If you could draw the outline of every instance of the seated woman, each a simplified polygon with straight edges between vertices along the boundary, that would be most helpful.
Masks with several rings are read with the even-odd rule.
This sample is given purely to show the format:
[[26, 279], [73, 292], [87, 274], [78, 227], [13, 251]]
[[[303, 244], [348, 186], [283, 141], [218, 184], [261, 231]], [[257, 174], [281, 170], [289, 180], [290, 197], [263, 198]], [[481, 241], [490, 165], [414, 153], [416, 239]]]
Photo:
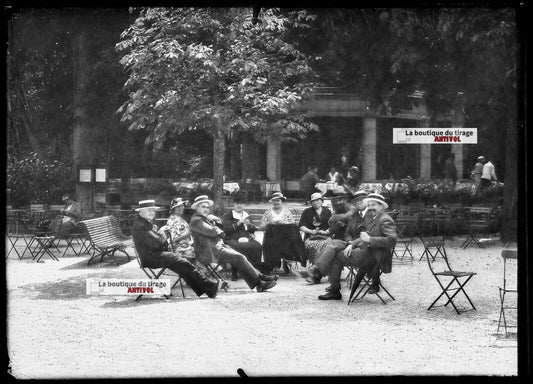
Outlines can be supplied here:
[[185, 202], [180, 196], [171, 201], [169, 213], [169, 217], [166, 224], [160, 228], [167, 234], [170, 245], [170, 251], [177, 255], [185, 258], [189, 260], [189, 262], [194, 263], [195, 259], [195, 255], [193, 245], [193, 241], [190, 229], [188, 224], [183, 217], [183, 213], [185, 208]]
[[276, 267], [280, 267], [282, 257], [283, 259], [283, 268], [285, 273], [291, 273], [286, 260], [292, 260], [301, 261], [303, 266], [305, 266], [305, 258], [304, 245], [299, 231], [293, 219], [291, 211], [282, 204], [287, 198], [280, 192], [274, 192], [270, 200], [273, 206], [265, 211], [262, 218], [261, 224], [258, 229], [265, 231], [263, 239], [263, 255], [265, 267], [268, 270], [263, 273], [267, 273]]
[[61, 198], [65, 205], [60, 211], [59, 216], [51, 224], [50, 230], [55, 234], [59, 235], [77, 232], [79, 228], [79, 221], [83, 220], [83, 217], [81, 208], [81, 204], [75, 200], [73, 196], [69, 194], [66, 194]]
[[[249, 214], [243, 208], [242, 202], [243, 198], [239, 195], [234, 196], [234, 206], [233, 210], [225, 214], [222, 219], [222, 223], [225, 234], [224, 240], [230, 247], [246, 256], [248, 260], [253, 266], [257, 268], [261, 266], [262, 248], [261, 244], [255, 238], [256, 227], [250, 221]], [[232, 270], [232, 281], [237, 280], [237, 271], [234, 267]]]
[[298, 226], [300, 230], [304, 235], [305, 254], [310, 262], [314, 264], [316, 256], [317, 256], [331, 240], [328, 222], [332, 214], [328, 208], [322, 206], [323, 204], [323, 200], [322, 193], [312, 193], [310, 201], [312, 206], [303, 210]]

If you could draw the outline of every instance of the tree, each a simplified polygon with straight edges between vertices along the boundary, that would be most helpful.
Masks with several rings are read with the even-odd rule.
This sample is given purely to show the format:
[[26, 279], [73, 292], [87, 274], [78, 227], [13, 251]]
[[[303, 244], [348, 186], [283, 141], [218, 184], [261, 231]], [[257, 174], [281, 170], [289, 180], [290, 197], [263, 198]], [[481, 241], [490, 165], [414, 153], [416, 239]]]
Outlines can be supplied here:
[[252, 10], [243, 8], [212, 8], [194, 9], [150, 8], [141, 10], [138, 19], [122, 33], [122, 41], [117, 44], [117, 49], [124, 53], [121, 63], [130, 75], [125, 85], [130, 97], [117, 112], [122, 113], [122, 121], [129, 122], [129, 130], [144, 130], [148, 132], [147, 143], [168, 140], [170, 136], [188, 131], [205, 130], [213, 137], [213, 159], [214, 191], [216, 207], [222, 208], [223, 176], [225, 149], [225, 138], [229, 132], [249, 132], [260, 141], [271, 134], [289, 138], [293, 135], [304, 136], [307, 131], [318, 128], [298, 115], [289, 116], [287, 111], [312, 93], [314, 74], [309, 65], [310, 58], [300, 52], [289, 42], [284, 40], [290, 28], [305, 27], [313, 18], [304, 11], [282, 13], [276, 9], [268, 9], [261, 12], [261, 22], [252, 24]]
[[[491, 159], [502, 165], [499, 178], [505, 178], [502, 239], [510, 239], [516, 232], [516, 201], [517, 87], [517, 41], [516, 10], [512, 8], [466, 8], [453, 8], [331, 9], [316, 11], [317, 19], [311, 31], [321, 30], [320, 34], [301, 31], [298, 37], [299, 49], [308, 54], [323, 57], [314, 66], [316, 72], [331, 86], [339, 86], [369, 102], [369, 107], [375, 110], [393, 114], [411, 104], [410, 94], [423, 90], [430, 115], [430, 124], [434, 125], [437, 115], [454, 110], [464, 115], [468, 127], [478, 127], [478, 151], [473, 158], [482, 153], [491, 153]], [[494, 142], [507, 142], [506, 147], [494, 146]], [[389, 108], [385, 107], [385, 101], [390, 101]]]

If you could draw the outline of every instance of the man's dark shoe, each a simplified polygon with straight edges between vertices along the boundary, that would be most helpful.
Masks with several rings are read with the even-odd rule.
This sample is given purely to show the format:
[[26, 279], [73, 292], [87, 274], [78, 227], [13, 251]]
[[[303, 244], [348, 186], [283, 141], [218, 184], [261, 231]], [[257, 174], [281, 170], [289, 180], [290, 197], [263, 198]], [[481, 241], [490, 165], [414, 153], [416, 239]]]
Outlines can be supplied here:
[[264, 274], [260, 273], [262, 274], [259, 274], [259, 278], [263, 281], [277, 281], [278, 279], [278, 275], [274, 274], [272, 277], [272, 275], [268, 275]]
[[321, 278], [318, 278], [312, 275], [306, 278], [306, 282], [312, 285], [313, 284], [320, 284], [321, 282]]
[[215, 298], [217, 294], [218, 290], [218, 282], [210, 282], [210, 283], [205, 290], [206, 295], [210, 298]]
[[275, 281], [268, 281], [270, 282], [262, 281], [260, 280], [257, 286], [256, 287], [256, 291], [259, 292], [263, 292], [275, 286], [278, 283]]
[[326, 293], [326, 294], [318, 296], [318, 299], [321, 300], [342, 300], [342, 296], [340, 292], [341, 291], [330, 291]]

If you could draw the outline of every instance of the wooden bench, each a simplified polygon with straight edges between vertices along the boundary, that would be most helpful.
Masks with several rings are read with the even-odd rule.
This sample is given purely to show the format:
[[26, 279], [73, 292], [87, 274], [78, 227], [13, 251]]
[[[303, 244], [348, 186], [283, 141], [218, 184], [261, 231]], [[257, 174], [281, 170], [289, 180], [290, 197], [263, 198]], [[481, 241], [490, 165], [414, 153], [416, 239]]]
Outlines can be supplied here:
[[126, 251], [126, 247], [133, 247], [133, 241], [131, 237], [124, 235], [120, 228], [118, 219], [114, 216], [105, 216], [97, 218], [81, 221], [87, 232], [93, 253], [88, 261], [88, 266], [94, 258], [100, 256], [100, 261], [102, 261], [104, 256], [109, 254], [114, 257], [115, 252], [119, 251], [123, 253], [128, 257], [128, 261], [131, 260], [129, 255]]

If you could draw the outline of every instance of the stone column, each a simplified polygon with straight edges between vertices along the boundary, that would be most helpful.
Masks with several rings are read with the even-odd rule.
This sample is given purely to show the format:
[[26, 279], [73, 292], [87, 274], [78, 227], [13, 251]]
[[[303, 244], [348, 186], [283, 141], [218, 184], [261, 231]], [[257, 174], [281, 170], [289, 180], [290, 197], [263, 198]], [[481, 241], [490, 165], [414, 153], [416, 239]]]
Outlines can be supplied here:
[[[464, 164], [464, 144], [451, 144], [451, 151], [455, 156], [454, 162], [456, 166], [458, 179], [463, 178]], [[455, 128], [464, 128], [464, 124], [465, 120], [463, 112], [460, 110], [456, 110], [452, 112], [451, 126], [452, 130]]]
[[[420, 173], [419, 177], [422, 179], [431, 179], [431, 144], [419, 144], [419, 163]], [[421, 128], [427, 128], [429, 125], [429, 119], [420, 120], [418, 126]]]
[[267, 176], [271, 182], [280, 182], [281, 178], [281, 140], [277, 137], [269, 137], [267, 144]]
[[362, 170], [361, 168], [363, 182], [367, 182], [376, 180], [377, 140], [377, 121], [376, 117], [370, 117], [363, 117], [362, 130], [363, 128], [362, 137]]

